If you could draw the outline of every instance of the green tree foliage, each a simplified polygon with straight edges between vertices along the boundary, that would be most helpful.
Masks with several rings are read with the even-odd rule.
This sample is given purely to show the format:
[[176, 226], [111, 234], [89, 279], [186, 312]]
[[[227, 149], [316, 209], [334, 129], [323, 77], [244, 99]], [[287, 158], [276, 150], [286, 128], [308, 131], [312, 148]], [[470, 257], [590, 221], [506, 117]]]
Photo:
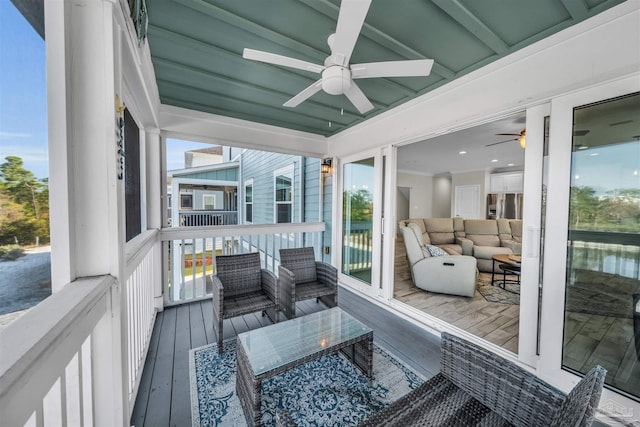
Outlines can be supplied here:
[[0, 245], [17, 243], [24, 244], [32, 244], [38, 240], [42, 243], [49, 241], [49, 216], [47, 180], [38, 180], [31, 171], [24, 168], [22, 158], [15, 156], [8, 156], [0, 166]]
[[570, 228], [574, 230], [590, 230], [640, 233], [640, 189], [621, 189], [610, 192], [603, 196], [596, 196], [595, 191], [589, 187], [571, 187]]
[[[346, 218], [348, 213], [351, 221], [371, 221], [373, 216], [373, 195], [367, 190], [361, 189], [361, 190], [345, 192], [344, 196], [345, 200], [350, 199], [350, 204], [345, 203], [344, 208], [344, 217]], [[348, 208], [350, 208], [350, 212], [346, 212]]]

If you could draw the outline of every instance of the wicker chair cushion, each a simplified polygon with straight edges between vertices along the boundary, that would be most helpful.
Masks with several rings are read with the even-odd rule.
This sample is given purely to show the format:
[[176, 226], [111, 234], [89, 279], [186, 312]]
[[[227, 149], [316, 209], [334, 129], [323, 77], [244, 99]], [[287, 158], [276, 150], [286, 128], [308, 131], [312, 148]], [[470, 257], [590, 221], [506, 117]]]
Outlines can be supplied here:
[[252, 292], [239, 295], [229, 298], [225, 298], [223, 302], [223, 312], [225, 318], [229, 318], [266, 309], [268, 308], [275, 307], [275, 303], [262, 291]]
[[307, 299], [316, 298], [325, 295], [329, 295], [335, 293], [335, 289], [317, 281], [310, 281], [299, 284], [296, 285], [296, 300], [299, 301]]
[[261, 283], [261, 268], [259, 254], [257, 253], [225, 256], [220, 256], [216, 257], [216, 273], [223, 285], [225, 298], [231, 297], [247, 293], [259, 292], [262, 288]]
[[298, 284], [317, 280], [314, 250], [312, 247], [306, 247], [304, 248], [280, 249], [281, 266], [285, 267], [294, 273], [296, 282]]

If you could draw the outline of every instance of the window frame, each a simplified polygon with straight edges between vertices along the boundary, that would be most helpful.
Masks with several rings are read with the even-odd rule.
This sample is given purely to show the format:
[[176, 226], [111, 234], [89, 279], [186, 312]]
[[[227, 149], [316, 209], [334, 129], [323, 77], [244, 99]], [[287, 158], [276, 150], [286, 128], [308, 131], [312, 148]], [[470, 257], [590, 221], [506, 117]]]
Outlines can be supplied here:
[[[253, 205], [254, 203], [253, 200], [254, 180], [255, 179], [251, 178], [244, 181], [244, 185], [243, 189], [244, 199], [243, 201], [244, 205], [244, 224], [253, 224]], [[247, 201], [247, 188], [251, 186], [251, 202]], [[250, 205], [251, 207], [251, 219], [248, 219], [247, 216], [248, 211], [246, 207]]]
[[[182, 210], [193, 210], [193, 193], [180, 193], [180, 200], [179, 209]], [[189, 197], [191, 200], [190, 206], [186, 207], [183, 202], [183, 197]]]
[[[294, 163], [278, 169], [273, 172], [273, 181], [274, 189], [273, 193], [274, 213], [273, 221], [275, 224], [284, 223], [278, 221], [278, 210], [281, 205], [290, 205], [290, 220], [288, 223], [294, 222], [294, 210], [295, 188], [295, 164]], [[277, 182], [279, 176], [284, 176], [290, 178], [291, 182], [290, 191], [290, 200], [278, 201], [278, 191]]]

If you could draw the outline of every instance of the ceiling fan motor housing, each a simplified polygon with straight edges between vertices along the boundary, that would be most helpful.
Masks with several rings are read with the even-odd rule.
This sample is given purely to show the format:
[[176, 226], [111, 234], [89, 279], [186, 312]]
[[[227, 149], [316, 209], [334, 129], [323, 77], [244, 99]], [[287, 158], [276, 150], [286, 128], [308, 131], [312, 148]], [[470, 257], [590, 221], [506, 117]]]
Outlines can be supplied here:
[[341, 66], [334, 65], [326, 68], [322, 73], [322, 87], [325, 92], [332, 95], [338, 95], [342, 94], [350, 88], [351, 84], [351, 74], [349, 69]]

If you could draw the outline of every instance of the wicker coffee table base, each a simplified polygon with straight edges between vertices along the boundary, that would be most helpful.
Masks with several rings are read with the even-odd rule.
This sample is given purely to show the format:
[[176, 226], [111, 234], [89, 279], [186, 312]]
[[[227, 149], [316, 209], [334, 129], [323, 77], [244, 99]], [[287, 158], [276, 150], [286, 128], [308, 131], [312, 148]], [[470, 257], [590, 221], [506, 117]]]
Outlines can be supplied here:
[[320, 349], [316, 352], [306, 357], [294, 361], [255, 377], [242, 343], [238, 340], [237, 347], [237, 366], [236, 389], [248, 426], [261, 425], [260, 415], [261, 397], [261, 385], [263, 381], [285, 371], [326, 355], [341, 351], [371, 380], [373, 372], [372, 362], [373, 358], [373, 333], [369, 332], [354, 339], [340, 343], [330, 347]]

